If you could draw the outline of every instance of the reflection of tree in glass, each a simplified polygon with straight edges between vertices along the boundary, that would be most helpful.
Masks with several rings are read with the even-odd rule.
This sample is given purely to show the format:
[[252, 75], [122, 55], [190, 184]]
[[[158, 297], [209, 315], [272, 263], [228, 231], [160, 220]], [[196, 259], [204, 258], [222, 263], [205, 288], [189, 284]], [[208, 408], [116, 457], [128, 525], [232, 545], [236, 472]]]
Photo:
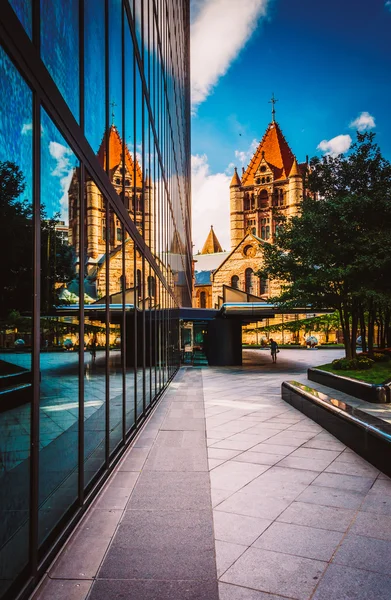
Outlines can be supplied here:
[[[33, 273], [33, 213], [31, 201], [19, 199], [25, 189], [25, 182], [23, 173], [14, 162], [0, 162], [0, 254], [1, 258], [0, 315], [2, 321], [8, 320], [10, 312], [31, 313]], [[55, 230], [59, 220], [57, 215], [50, 219], [46, 219], [45, 211], [41, 208], [41, 283], [42, 307], [48, 311], [59, 302], [57, 289], [61, 284], [69, 281], [75, 276], [73, 249], [63, 241], [60, 234]]]
[[59, 304], [64, 304], [64, 301], [59, 302], [59, 291], [62, 285], [70, 282], [75, 276], [75, 258], [73, 248], [63, 240], [56, 227], [59, 222], [60, 215], [56, 214], [50, 219], [44, 219], [43, 211], [41, 209], [41, 310], [50, 312], [53, 307]]
[[0, 312], [2, 320], [14, 309], [20, 311], [31, 311], [32, 291], [32, 207], [30, 202], [26, 200], [17, 200], [24, 191], [25, 185], [23, 173], [15, 163], [8, 162], [0, 162], [0, 251], [1, 261]]

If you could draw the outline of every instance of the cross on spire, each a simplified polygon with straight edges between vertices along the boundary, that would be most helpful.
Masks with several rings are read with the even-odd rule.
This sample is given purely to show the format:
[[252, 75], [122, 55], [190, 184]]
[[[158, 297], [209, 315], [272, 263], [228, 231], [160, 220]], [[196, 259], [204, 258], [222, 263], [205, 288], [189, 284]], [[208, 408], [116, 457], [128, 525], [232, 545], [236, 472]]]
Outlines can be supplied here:
[[275, 120], [275, 113], [276, 113], [275, 109], [275, 105], [278, 100], [274, 98], [274, 94], [273, 92], [271, 100], [268, 102], [272, 104], [272, 121], [274, 124]]
[[110, 105], [112, 108], [111, 116], [112, 120], [112, 123], [110, 124], [114, 125], [115, 112], [114, 109], [117, 105], [114, 100], [110, 103]]

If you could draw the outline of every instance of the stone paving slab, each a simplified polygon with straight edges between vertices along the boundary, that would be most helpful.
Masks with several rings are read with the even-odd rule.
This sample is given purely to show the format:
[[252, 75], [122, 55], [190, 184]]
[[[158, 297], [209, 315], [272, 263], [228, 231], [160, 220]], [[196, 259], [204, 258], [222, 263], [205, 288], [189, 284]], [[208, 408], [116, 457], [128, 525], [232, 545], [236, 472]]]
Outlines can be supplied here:
[[[262, 351], [250, 351], [253, 365], [235, 369], [220, 368], [202, 370], [206, 414], [210, 456], [225, 461], [218, 466], [211, 464], [211, 478], [220, 600], [274, 600], [281, 598], [300, 600], [366, 600], [391, 598], [391, 569], [389, 562], [391, 551], [391, 481], [384, 475], [309, 418], [282, 401], [280, 391], [282, 381], [297, 368], [295, 379], [305, 379], [304, 357], [326, 363], [335, 358], [331, 352], [308, 353], [301, 351], [299, 365], [288, 359], [300, 355], [294, 351], [283, 353], [284, 362], [273, 366], [273, 373]], [[263, 472], [249, 479], [245, 471], [249, 464], [264, 466]], [[260, 443], [248, 446], [258, 434]], [[241, 462], [244, 467], [241, 473], [238, 466]], [[225, 404], [227, 411], [218, 412]], [[245, 429], [246, 421], [252, 425]]]
[[250, 350], [251, 364], [236, 368], [181, 369], [142, 433], [124, 458], [53, 566], [33, 600], [107, 600], [278, 600], [389, 600], [391, 596], [391, 480], [304, 415], [281, 400], [280, 389], [283, 379], [304, 377], [307, 365], [332, 361], [333, 352], [282, 351], [277, 365], [271, 366], [269, 354]]

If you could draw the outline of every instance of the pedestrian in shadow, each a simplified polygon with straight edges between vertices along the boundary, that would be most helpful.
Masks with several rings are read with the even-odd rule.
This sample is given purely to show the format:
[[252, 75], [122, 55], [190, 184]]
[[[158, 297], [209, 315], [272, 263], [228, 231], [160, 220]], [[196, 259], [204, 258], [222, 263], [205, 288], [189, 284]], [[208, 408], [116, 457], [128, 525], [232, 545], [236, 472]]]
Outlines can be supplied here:
[[96, 334], [94, 334], [93, 337], [91, 344], [90, 351], [92, 359], [92, 363], [95, 363], [96, 357], [96, 351], [97, 341]]
[[277, 342], [275, 341], [271, 338], [270, 340], [270, 344], [272, 361], [274, 363], [278, 362], [277, 361], [277, 354], [279, 351]]

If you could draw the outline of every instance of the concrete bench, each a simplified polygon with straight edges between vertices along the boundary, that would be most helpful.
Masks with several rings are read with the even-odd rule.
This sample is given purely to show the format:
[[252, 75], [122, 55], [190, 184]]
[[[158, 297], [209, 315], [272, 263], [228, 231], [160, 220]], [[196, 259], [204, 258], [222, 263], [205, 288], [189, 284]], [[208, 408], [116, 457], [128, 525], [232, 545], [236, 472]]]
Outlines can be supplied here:
[[320, 425], [343, 443], [387, 475], [391, 477], [391, 424], [350, 405], [346, 402], [343, 402], [306, 385], [295, 381], [287, 381], [282, 383], [282, 398], [291, 405]]
[[0, 389], [0, 412], [3, 412], [17, 406], [31, 402], [32, 387], [31, 383], [20, 383], [12, 386], [4, 387]]

